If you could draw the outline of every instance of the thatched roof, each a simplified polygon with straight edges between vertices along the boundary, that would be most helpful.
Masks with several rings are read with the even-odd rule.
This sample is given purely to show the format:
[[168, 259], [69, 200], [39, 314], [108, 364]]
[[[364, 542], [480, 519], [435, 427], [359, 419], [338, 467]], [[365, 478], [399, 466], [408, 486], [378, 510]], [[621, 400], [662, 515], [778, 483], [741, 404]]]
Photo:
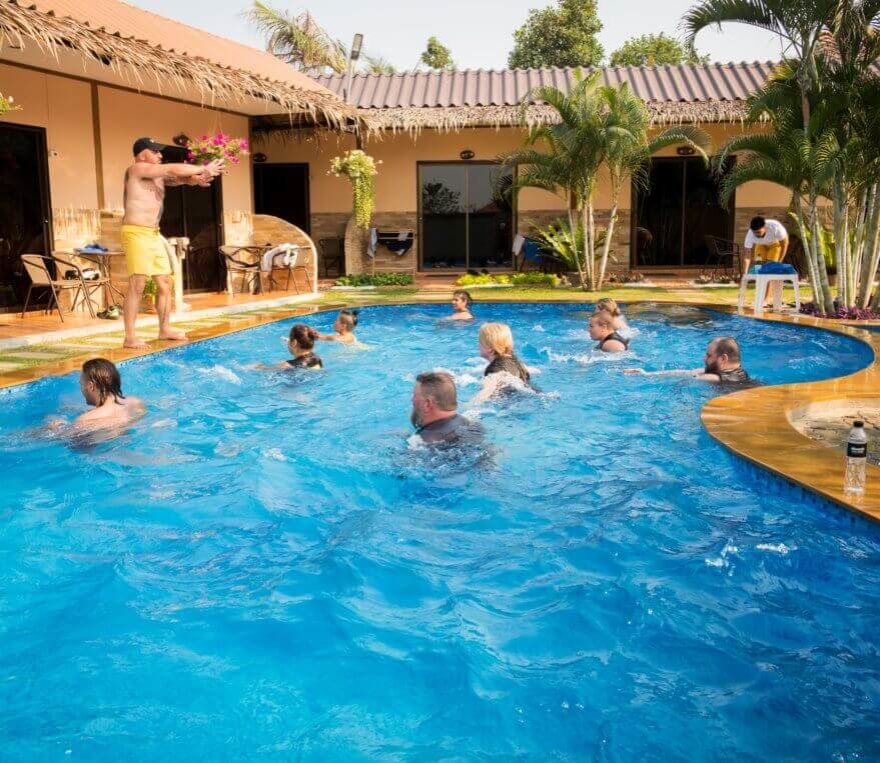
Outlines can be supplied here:
[[[353, 79], [349, 101], [379, 129], [414, 131], [425, 129], [454, 130], [472, 127], [499, 127], [521, 125], [520, 103], [538, 86], [548, 85], [566, 91], [579, 75], [575, 68], [546, 68], [542, 69], [474, 70], [357, 75]], [[775, 67], [772, 62], [625, 67], [605, 67], [600, 70], [603, 83], [616, 86], [626, 82], [646, 104], [656, 125], [742, 121], [746, 117], [748, 97], [761, 87]], [[533, 101], [526, 112], [526, 122], [531, 125], [555, 122], [558, 117], [555, 110]], [[322, 75], [316, 79], [332, 91], [342, 95], [346, 79], [339, 75]]]
[[36, 45], [43, 53], [58, 58], [60, 52], [73, 50], [89, 61], [99, 62], [134, 86], [165, 94], [173, 87], [184, 94], [197, 90], [203, 103], [242, 103], [252, 99], [268, 101], [277, 112], [290, 115], [307, 114], [311, 121], [337, 127], [360, 117], [334, 93], [265, 52], [216, 36], [115, 0], [33, 0], [27, 3], [16, 0], [0, 0], [0, 44], [21, 47]]
[[[368, 119], [373, 127], [380, 130], [415, 132], [424, 129], [435, 129], [443, 131], [453, 131], [467, 128], [519, 126], [523, 124], [520, 107], [502, 106], [461, 106], [442, 108], [412, 108], [360, 109], [360, 113]], [[647, 106], [652, 116], [652, 124], [659, 126], [678, 124], [699, 124], [743, 121], [747, 114], [745, 103], [670, 104], [647, 102]], [[558, 113], [549, 106], [533, 105], [526, 110], [525, 123], [528, 127], [546, 124], [552, 124], [558, 121]]]

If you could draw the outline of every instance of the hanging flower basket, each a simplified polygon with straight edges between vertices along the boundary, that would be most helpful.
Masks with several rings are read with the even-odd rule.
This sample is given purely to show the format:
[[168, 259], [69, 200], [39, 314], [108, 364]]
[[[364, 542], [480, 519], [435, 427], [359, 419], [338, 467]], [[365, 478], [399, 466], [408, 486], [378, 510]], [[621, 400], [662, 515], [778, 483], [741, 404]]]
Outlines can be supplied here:
[[14, 98], [11, 96], [5, 96], [0, 92], [0, 115], [13, 111], [21, 111], [21, 106], [14, 103]]
[[361, 228], [369, 228], [375, 204], [374, 185], [374, 176], [378, 173], [377, 166], [380, 162], [375, 160], [363, 151], [354, 149], [332, 160], [329, 174], [348, 178], [352, 187], [353, 196], [354, 218], [356, 225]]
[[187, 162], [194, 164], [203, 165], [219, 160], [232, 165], [239, 164], [244, 156], [248, 156], [248, 140], [241, 138], [235, 138], [223, 133], [218, 133], [213, 136], [203, 135], [199, 139], [190, 141], [187, 145]]

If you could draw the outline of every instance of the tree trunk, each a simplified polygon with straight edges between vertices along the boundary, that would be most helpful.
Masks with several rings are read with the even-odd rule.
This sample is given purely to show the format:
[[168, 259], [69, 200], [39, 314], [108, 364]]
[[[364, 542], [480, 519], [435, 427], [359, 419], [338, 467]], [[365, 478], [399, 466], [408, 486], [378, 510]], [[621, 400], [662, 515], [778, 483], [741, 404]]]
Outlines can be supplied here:
[[834, 313], [834, 302], [830, 287], [825, 259], [822, 250], [818, 207], [816, 198], [812, 197], [809, 201], [809, 207], [810, 225], [812, 234], [810, 243], [818, 274], [822, 300], [821, 304], [824, 313], [829, 314]]
[[821, 288], [819, 282], [818, 271], [812, 254], [810, 242], [811, 237], [804, 221], [802, 203], [799, 195], [795, 194], [792, 200], [794, 209], [794, 213], [798, 226], [804, 251], [804, 257], [809, 270], [810, 284], [814, 302], [817, 306], [822, 304]]
[[612, 205], [606, 230], [606, 235], [603, 247], [602, 255], [598, 278], [598, 289], [601, 290], [603, 285], [614, 231], [617, 219], [618, 209], [618, 203], [616, 199]]
[[569, 229], [571, 233], [573, 245], [572, 246], [572, 251], [574, 255], [575, 265], [577, 269], [579, 280], [579, 285], [582, 290], [586, 290], [586, 283], [584, 270], [582, 266], [580, 255], [577, 244], [577, 233], [578, 225], [576, 215], [577, 210], [570, 204], [568, 209]]
[[581, 213], [581, 222], [583, 229], [583, 264], [585, 277], [583, 287], [588, 290], [592, 289], [592, 285], [593, 275], [590, 267], [592, 252], [591, 231], [589, 221], [589, 204], [582, 206]]
[[844, 306], [849, 306], [850, 285], [849, 272], [850, 264], [847, 222], [847, 213], [844, 188], [838, 178], [834, 183], [833, 194], [833, 227], [835, 239], [835, 256], [837, 271], [837, 286], [839, 305]]
[[875, 182], [869, 190], [866, 196], [865, 221], [865, 228], [863, 236], [863, 248], [857, 300], [857, 305], [864, 308], [868, 306], [873, 288], [873, 282], [880, 260], [880, 246], [878, 246], [878, 236], [880, 236], [880, 198], [878, 198], [878, 187]]
[[345, 269], [346, 275], [355, 275], [363, 272], [363, 259], [365, 248], [365, 230], [357, 225], [354, 214], [352, 214], [346, 226], [344, 243], [345, 259]]

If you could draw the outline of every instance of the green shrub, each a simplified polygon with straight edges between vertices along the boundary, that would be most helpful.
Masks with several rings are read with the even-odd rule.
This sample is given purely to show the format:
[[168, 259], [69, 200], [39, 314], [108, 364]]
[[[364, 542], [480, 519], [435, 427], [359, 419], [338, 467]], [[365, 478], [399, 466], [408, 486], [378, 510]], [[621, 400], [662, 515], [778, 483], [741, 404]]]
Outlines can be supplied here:
[[513, 275], [512, 282], [515, 286], [539, 286], [554, 287], [558, 286], [560, 281], [559, 277], [553, 274], [534, 272], [526, 272]]
[[335, 283], [338, 286], [347, 286], [351, 287], [372, 286], [380, 287], [391, 286], [405, 286], [412, 285], [414, 280], [412, 275], [403, 273], [378, 273], [374, 274], [360, 274], [344, 276], [338, 279]]
[[[477, 275], [465, 274], [457, 279], [456, 284], [460, 286], [466, 286], [489, 285], [501, 283], [509, 283], [509, 277], [505, 276], [497, 276], [490, 274], [481, 274]], [[507, 281], [500, 280], [507, 277]]]

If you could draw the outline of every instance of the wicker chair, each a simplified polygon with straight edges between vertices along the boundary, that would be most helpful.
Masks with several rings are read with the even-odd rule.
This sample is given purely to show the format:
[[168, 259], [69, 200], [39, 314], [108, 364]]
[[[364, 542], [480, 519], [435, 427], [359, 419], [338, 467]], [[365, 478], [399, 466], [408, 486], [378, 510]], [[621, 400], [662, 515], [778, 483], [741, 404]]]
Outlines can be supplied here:
[[[241, 281], [242, 285], [241, 293], [253, 292], [254, 284], [259, 284], [260, 272], [260, 256], [264, 249], [260, 247], [236, 246], [227, 245], [218, 248], [227, 271], [227, 290], [230, 294], [234, 293], [233, 277], [237, 273], [242, 275]], [[242, 259], [242, 254], [252, 258], [252, 262]]]
[[[53, 306], [57, 309], [63, 323], [64, 317], [58, 295], [66, 291], [73, 291], [71, 313], [75, 309], [80, 299], [84, 300], [92, 318], [97, 317], [91, 297], [109, 282], [109, 278], [85, 279], [81, 267], [75, 263], [58, 256], [53, 257], [37, 254], [22, 254], [21, 260], [31, 282], [22, 311], [22, 318], [24, 318], [33, 290], [40, 289], [47, 291], [46, 311], [50, 312]], [[52, 276], [53, 269], [57, 273], [63, 273], [65, 277]], [[76, 276], [71, 278], [66, 277], [72, 271]]]
[[740, 245], [733, 241], [710, 235], [705, 235], [704, 239], [709, 250], [707, 266], [702, 273], [709, 275], [713, 280], [721, 275], [737, 278], [742, 276], [742, 257]]

